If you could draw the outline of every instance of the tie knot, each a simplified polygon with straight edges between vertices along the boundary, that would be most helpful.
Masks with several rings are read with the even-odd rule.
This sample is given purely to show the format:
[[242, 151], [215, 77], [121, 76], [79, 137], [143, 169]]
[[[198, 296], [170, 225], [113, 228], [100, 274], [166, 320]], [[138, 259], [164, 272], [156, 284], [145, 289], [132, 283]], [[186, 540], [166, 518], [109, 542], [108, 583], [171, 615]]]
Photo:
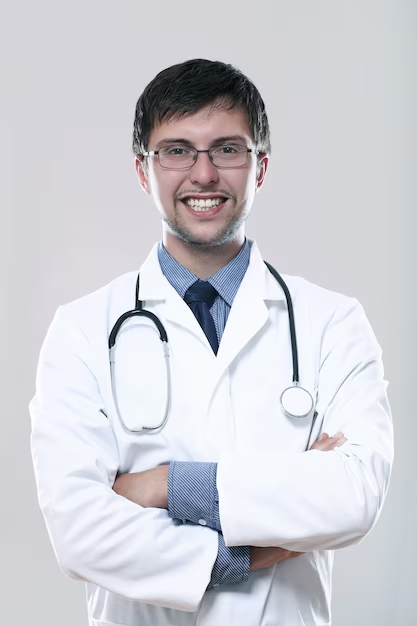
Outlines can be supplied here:
[[198, 280], [192, 285], [189, 288], [185, 294], [184, 299], [187, 304], [194, 302], [205, 302], [210, 310], [218, 293], [217, 291], [209, 282], [205, 281]]

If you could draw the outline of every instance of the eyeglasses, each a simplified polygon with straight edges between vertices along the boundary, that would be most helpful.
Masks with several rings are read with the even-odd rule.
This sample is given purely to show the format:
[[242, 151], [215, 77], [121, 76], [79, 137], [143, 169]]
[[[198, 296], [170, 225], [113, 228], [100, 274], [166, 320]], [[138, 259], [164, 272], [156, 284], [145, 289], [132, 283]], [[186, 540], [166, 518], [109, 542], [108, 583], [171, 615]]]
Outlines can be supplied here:
[[212, 164], [219, 168], [237, 168], [245, 166], [247, 162], [248, 153], [254, 152], [256, 155], [257, 152], [247, 148], [246, 146], [238, 144], [226, 144], [213, 147], [208, 150], [198, 150], [190, 146], [178, 145], [168, 145], [156, 151], [145, 152], [142, 156], [149, 156], [158, 155], [159, 163], [162, 168], [179, 170], [191, 168], [197, 160], [199, 153], [207, 153]]

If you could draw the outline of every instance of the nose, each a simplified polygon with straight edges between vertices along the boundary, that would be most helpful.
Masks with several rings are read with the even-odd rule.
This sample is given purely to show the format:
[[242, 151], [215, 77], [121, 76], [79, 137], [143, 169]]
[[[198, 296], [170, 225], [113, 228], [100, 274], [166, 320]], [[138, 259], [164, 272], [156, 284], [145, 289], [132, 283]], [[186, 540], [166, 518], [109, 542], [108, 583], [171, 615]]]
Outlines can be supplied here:
[[218, 168], [211, 162], [207, 152], [199, 152], [198, 157], [196, 161], [189, 171], [189, 177], [192, 184], [209, 185], [218, 182], [219, 178]]

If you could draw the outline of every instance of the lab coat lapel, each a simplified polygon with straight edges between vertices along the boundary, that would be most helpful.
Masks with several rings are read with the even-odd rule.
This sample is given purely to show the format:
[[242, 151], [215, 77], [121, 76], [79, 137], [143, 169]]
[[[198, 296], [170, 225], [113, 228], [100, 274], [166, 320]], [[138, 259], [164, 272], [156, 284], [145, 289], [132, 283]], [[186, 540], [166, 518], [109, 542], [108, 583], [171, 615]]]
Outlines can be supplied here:
[[192, 334], [207, 346], [208, 353], [215, 359], [216, 358], [205, 334], [191, 309], [184, 301], [166, 278], [161, 269], [157, 253], [158, 245], [156, 243], [140, 270], [140, 298], [144, 303], [144, 308], [156, 301], [164, 303], [163, 309], [160, 309], [160, 313], [167, 321], [182, 327]]
[[233, 302], [220, 344], [217, 356], [218, 372], [217, 381], [231, 363], [250, 342], [263, 327], [268, 320], [269, 314], [265, 300], [285, 300], [285, 294], [280, 286], [271, 275], [264, 263], [256, 243], [252, 241], [250, 263]]
[[203, 343], [205, 344], [210, 355], [215, 359], [215, 355], [204, 332], [190, 307], [187, 304], [179, 295], [172, 286], [168, 283], [169, 288], [173, 291], [168, 294], [166, 299], [164, 313], [166, 320], [181, 327], [192, 334]]

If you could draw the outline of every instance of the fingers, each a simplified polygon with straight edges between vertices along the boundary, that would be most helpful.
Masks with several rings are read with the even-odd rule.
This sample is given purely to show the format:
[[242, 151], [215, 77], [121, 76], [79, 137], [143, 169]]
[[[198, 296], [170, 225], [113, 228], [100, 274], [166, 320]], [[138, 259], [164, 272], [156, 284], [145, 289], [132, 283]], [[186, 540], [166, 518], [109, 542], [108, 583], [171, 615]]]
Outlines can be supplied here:
[[297, 552], [278, 547], [279, 548], [265, 547], [252, 547], [250, 549], [250, 571], [255, 571], [255, 570], [268, 568], [278, 563], [294, 558], [304, 553], [300, 552]]
[[303, 554], [304, 554], [303, 552], [291, 551], [288, 550], [286, 556], [284, 560], [288, 560], [289, 559], [294, 558]]
[[319, 441], [322, 440], [330, 438], [328, 437], [330, 436], [326, 433], [321, 433], [323, 434], [319, 437]]
[[335, 437], [338, 437], [335, 446], [336, 447], [343, 445], [347, 440], [343, 433], [340, 432], [336, 434]]
[[341, 446], [348, 440], [341, 431], [330, 437], [327, 433], [323, 433], [317, 441], [313, 443], [310, 449], [314, 449], [322, 451], [330, 451], [337, 447]]
[[343, 445], [347, 440], [347, 439], [342, 432], [338, 432], [332, 437], [328, 439], [332, 439], [334, 443], [334, 447], [337, 447]]

